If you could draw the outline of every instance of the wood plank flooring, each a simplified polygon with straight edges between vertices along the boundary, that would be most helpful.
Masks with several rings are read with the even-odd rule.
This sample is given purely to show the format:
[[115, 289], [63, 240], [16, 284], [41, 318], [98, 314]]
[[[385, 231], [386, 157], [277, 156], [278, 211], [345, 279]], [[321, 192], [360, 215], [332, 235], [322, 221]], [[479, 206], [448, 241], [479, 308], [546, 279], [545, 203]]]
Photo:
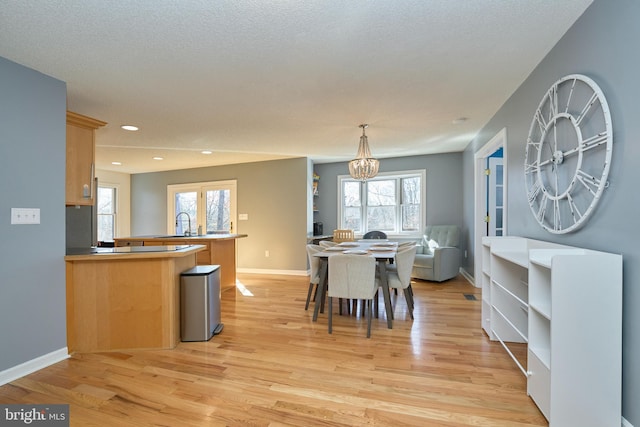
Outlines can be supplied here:
[[[312, 322], [312, 309], [304, 311], [308, 281], [304, 276], [240, 275], [238, 289], [222, 292], [222, 310], [223, 332], [207, 342], [181, 343], [173, 350], [75, 354], [69, 359], [0, 387], [0, 403], [70, 403], [71, 426], [449, 426], [546, 426], [547, 422], [527, 395], [525, 378], [498, 343], [490, 342], [480, 328], [481, 292], [461, 277], [441, 284], [419, 281], [414, 282], [415, 320], [409, 318], [402, 293], [393, 299], [396, 304], [394, 329], [387, 329], [382, 300], [379, 318], [373, 321], [371, 339], [366, 339], [366, 318], [359, 316], [339, 316], [335, 308], [333, 334], [327, 334], [327, 313], [321, 314], [317, 322]], [[477, 301], [467, 300], [463, 294], [475, 294]]]

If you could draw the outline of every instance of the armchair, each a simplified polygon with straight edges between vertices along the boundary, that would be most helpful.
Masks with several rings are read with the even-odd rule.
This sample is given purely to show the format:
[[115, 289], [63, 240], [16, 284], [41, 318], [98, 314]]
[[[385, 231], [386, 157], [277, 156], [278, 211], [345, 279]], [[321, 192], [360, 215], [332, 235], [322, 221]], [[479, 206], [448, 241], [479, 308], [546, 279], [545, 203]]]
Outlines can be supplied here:
[[440, 282], [453, 278], [458, 274], [461, 265], [460, 246], [460, 234], [458, 226], [448, 225], [439, 225], [437, 226], [427, 226], [423, 237], [418, 246], [412, 270], [411, 277], [426, 280]]

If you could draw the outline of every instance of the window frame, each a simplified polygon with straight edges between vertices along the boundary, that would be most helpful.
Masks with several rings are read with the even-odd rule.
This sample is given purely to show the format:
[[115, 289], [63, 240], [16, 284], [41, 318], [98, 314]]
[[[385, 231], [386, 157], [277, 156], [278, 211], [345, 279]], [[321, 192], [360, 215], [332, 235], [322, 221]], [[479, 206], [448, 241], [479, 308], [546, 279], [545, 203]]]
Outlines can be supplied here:
[[172, 212], [175, 212], [175, 194], [182, 192], [198, 192], [197, 197], [198, 211], [197, 218], [191, 218], [192, 224], [192, 232], [197, 233], [199, 224], [204, 227], [206, 223], [206, 204], [204, 198], [207, 190], [229, 189], [231, 198], [230, 203], [231, 208], [230, 217], [231, 232], [235, 233], [237, 229], [237, 180], [221, 180], [219, 181], [198, 182], [179, 184], [171, 184], [167, 185], [167, 234], [176, 234], [175, 217]]
[[394, 171], [379, 173], [376, 177], [364, 182], [353, 179], [350, 175], [338, 175], [337, 178], [337, 219], [338, 229], [347, 228], [343, 222], [345, 210], [344, 202], [343, 185], [344, 182], [356, 182], [360, 183], [361, 208], [360, 217], [362, 229], [355, 231], [356, 236], [363, 236], [367, 231], [372, 231], [366, 229], [367, 213], [367, 182], [371, 181], [396, 179], [396, 218], [395, 229], [392, 233], [385, 231], [388, 237], [399, 238], [410, 238], [422, 236], [423, 230], [423, 226], [414, 231], [401, 231], [402, 211], [402, 189], [400, 185], [401, 179], [406, 178], [420, 177], [420, 215], [419, 224], [426, 225], [426, 169], [415, 170]]
[[[100, 213], [99, 208], [98, 191], [96, 191], [96, 201], [95, 208], [96, 212], [95, 214], [99, 225], [100, 222], [99, 220], [100, 216], [111, 216], [113, 223], [113, 234], [112, 239], [118, 238], [119, 234], [119, 223], [118, 216], [119, 218], [120, 194], [120, 188], [119, 184], [115, 184], [99, 181], [97, 190], [103, 188], [110, 189], [113, 193], [113, 212], [109, 214]], [[96, 229], [96, 238], [99, 233]]]

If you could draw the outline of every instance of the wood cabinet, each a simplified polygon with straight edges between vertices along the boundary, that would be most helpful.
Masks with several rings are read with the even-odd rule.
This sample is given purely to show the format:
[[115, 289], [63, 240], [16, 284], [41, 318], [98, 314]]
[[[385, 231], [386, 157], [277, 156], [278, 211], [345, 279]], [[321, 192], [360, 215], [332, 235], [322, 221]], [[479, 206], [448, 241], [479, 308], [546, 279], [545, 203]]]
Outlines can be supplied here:
[[105, 125], [105, 122], [72, 112], [67, 111], [66, 139], [66, 205], [93, 205], [96, 191], [95, 184], [95, 130]]
[[[527, 377], [527, 391], [552, 426], [590, 426], [619, 425], [621, 421], [622, 339], [622, 257], [618, 255], [517, 237], [490, 237], [483, 239], [483, 250], [481, 255], [483, 296], [482, 326], [492, 340], [500, 341]], [[525, 359], [519, 359], [509, 346], [514, 343], [524, 343], [526, 347]]]
[[181, 273], [196, 265], [196, 255], [202, 246], [193, 246], [188, 248], [144, 253], [119, 253], [75, 255], [65, 256], [66, 272], [67, 341], [69, 352], [94, 352], [127, 349], [173, 349], [180, 341], [180, 297]]
[[212, 237], [207, 236], [177, 237], [158, 236], [118, 238], [114, 238], [116, 246], [140, 246], [185, 245], [204, 245], [205, 249], [197, 252], [197, 265], [220, 265], [220, 278], [222, 291], [235, 287], [236, 281], [236, 239], [248, 236], [243, 234], [230, 234], [222, 236]]

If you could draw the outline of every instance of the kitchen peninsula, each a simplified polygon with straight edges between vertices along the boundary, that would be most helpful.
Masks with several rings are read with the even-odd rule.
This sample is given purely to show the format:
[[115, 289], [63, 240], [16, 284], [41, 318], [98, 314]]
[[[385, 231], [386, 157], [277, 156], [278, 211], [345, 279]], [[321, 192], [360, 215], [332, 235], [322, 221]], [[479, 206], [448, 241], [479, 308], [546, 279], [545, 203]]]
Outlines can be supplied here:
[[89, 352], [128, 349], [166, 349], [175, 347], [180, 339], [180, 273], [196, 265], [197, 254], [206, 248], [201, 245], [169, 246], [72, 249], [65, 257], [67, 300], [67, 343], [69, 352]]
[[220, 283], [222, 292], [231, 288], [235, 288], [236, 280], [236, 239], [247, 237], [246, 234], [213, 233], [212, 234], [185, 236], [171, 235], [158, 235], [138, 236], [114, 239], [116, 247], [133, 246], [152, 246], [175, 245], [204, 245], [205, 249], [197, 254], [197, 265], [220, 265]]

